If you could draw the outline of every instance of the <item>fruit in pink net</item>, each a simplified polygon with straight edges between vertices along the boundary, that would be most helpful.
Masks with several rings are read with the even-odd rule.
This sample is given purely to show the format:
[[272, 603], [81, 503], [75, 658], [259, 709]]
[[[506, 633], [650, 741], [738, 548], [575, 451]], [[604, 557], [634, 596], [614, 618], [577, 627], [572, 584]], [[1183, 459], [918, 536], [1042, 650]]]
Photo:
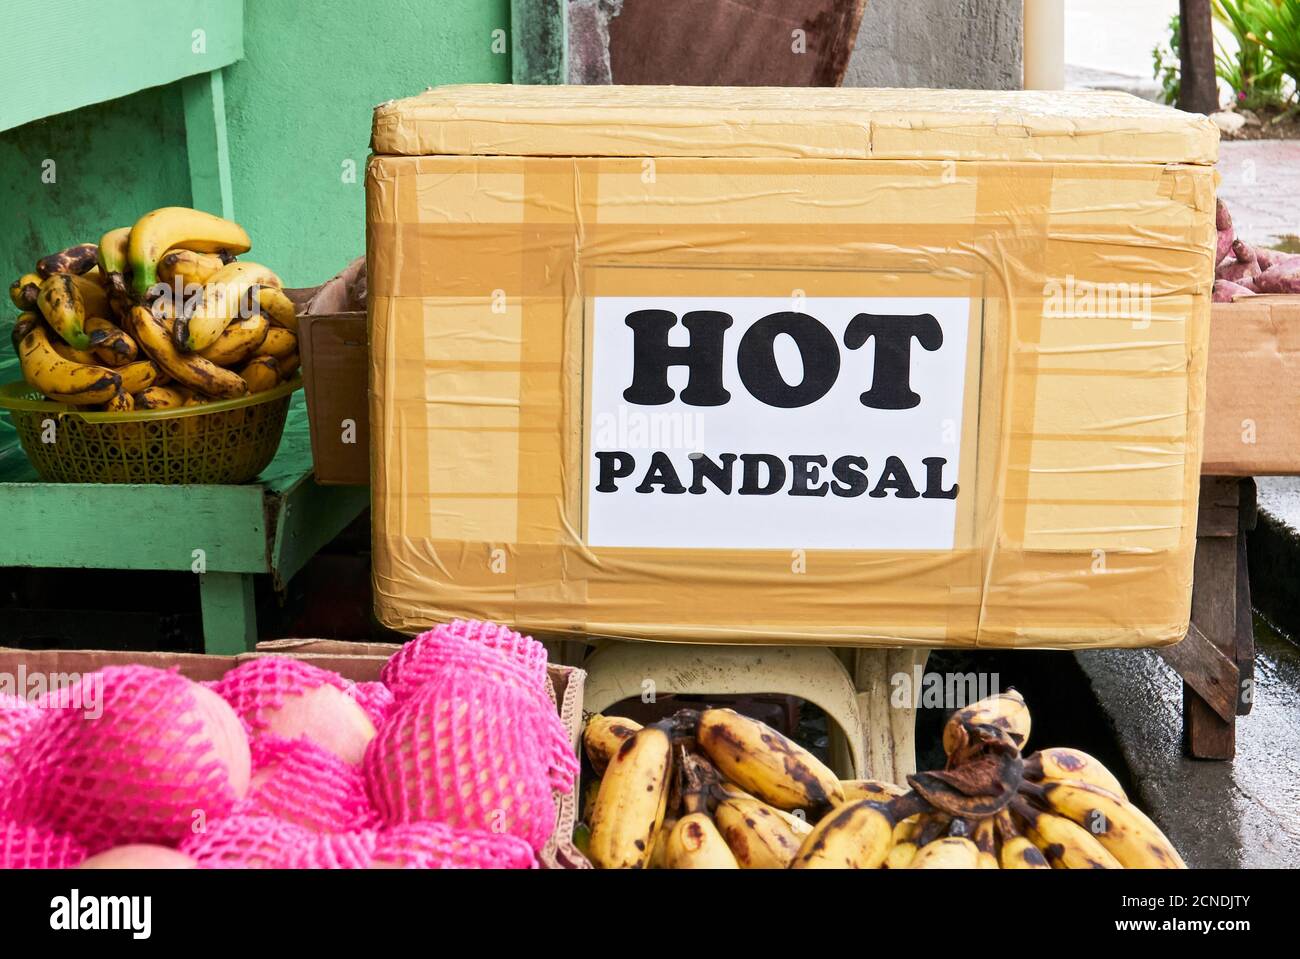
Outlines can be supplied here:
[[85, 860], [79, 867], [85, 869], [194, 869], [199, 867], [192, 857], [169, 847], [151, 844], [129, 844], [109, 849]]
[[231, 788], [237, 798], [243, 798], [248, 792], [251, 773], [250, 749], [246, 733], [241, 722], [229, 705], [213, 691], [196, 683], [191, 683], [190, 691], [204, 720], [205, 729], [212, 740], [216, 753], [226, 768]]
[[279, 706], [265, 711], [266, 730], [288, 740], [304, 736], [350, 764], [359, 764], [364, 758], [366, 747], [376, 734], [375, 726], [355, 699], [347, 693], [329, 685], [323, 685], [305, 692], [287, 696]]
[[248, 789], [251, 759], [241, 723], [227, 704], [178, 673], [133, 665], [109, 667], [82, 677], [74, 695], [62, 695], [45, 710], [43, 719], [25, 736], [15, 756], [16, 784], [13, 807], [15, 818], [74, 836], [93, 854], [126, 843], [174, 843], [186, 835], [199, 817], [208, 820], [227, 815]]

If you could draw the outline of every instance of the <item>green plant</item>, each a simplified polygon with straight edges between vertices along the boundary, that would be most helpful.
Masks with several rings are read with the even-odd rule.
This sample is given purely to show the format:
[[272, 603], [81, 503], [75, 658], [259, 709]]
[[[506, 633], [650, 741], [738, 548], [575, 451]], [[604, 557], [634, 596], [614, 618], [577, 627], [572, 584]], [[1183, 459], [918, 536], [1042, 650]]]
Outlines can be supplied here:
[[1253, 110], [1279, 106], [1286, 100], [1282, 88], [1283, 70], [1270, 53], [1257, 39], [1264, 29], [1254, 10], [1258, 0], [1211, 0], [1214, 18], [1230, 31], [1237, 45], [1235, 54], [1229, 52], [1221, 40], [1216, 40], [1216, 74], [1228, 87], [1237, 106]]
[[1175, 104], [1179, 98], [1181, 73], [1179, 48], [1180, 28], [1180, 17], [1174, 14], [1169, 21], [1170, 37], [1166, 44], [1158, 44], [1152, 49], [1154, 77], [1160, 81], [1162, 90], [1161, 97], [1165, 104]]
[[1292, 83], [1291, 98], [1295, 98], [1297, 90], [1300, 86], [1300, 0], [1244, 0], [1247, 18], [1254, 26], [1248, 33], [1249, 39], [1257, 43], [1269, 53], [1279, 69]]

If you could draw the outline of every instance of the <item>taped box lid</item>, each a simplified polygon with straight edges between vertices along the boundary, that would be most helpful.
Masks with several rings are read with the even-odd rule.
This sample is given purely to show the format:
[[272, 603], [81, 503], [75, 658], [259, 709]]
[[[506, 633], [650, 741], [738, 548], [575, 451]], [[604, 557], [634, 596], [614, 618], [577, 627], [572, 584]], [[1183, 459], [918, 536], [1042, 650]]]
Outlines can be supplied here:
[[781, 157], [785, 158], [979, 160], [1004, 161], [1215, 164], [1219, 134], [1211, 120], [1114, 91], [981, 91], [872, 88], [708, 88], [660, 86], [574, 86], [458, 85], [441, 87], [376, 108], [371, 146], [376, 154], [402, 156]]

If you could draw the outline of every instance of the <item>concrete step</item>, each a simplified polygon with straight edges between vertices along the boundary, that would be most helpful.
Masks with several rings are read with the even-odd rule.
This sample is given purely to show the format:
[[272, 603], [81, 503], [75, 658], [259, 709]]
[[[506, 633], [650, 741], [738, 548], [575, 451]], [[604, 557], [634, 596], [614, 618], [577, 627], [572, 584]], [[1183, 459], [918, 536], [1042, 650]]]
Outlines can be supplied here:
[[1183, 757], [1181, 735], [1181, 680], [1156, 653], [1148, 650], [1101, 650], [1075, 654], [1099, 704], [1108, 715], [1138, 804], [1157, 822], [1193, 868], [1294, 868], [1300, 861], [1300, 697], [1300, 649], [1256, 617], [1256, 686], [1253, 712], [1237, 719], [1237, 756], [1230, 762], [1197, 761]]

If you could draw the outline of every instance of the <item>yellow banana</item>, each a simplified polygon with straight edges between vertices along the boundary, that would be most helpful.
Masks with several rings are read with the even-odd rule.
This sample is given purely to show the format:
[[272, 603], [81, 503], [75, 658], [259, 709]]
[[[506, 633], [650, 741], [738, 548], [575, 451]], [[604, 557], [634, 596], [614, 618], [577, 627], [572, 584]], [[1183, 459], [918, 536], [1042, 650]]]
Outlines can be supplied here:
[[671, 869], [736, 869], [741, 868], [718, 828], [706, 812], [694, 812], [683, 817], [677, 822], [669, 836], [665, 852], [666, 866]]
[[922, 829], [922, 820], [920, 815], [915, 815], [898, 823], [894, 828], [891, 839], [892, 843], [882, 867], [886, 869], [902, 869], [908, 867], [919, 849], [917, 841]]
[[90, 350], [91, 340], [84, 327], [86, 316], [85, 304], [80, 290], [70, 274], [54, 274], [43, 281], [40, 287], [37, 300], [41, 312], [52, 329], [69, 345], [79, 350]]
[[1184, 861], [1160, 829], [1143, 813], [1128, 801], [1105, 790], [1085, 783], [1049, 782], [1033, 788], [1031, 795], [1035, 795], [1053, 811], [1082, 826], [1126, 868], [1186, 869]]
[[1080, 750], [1062, 747], [1036, 751], [1024, 761], [1024, 777], [1032, 782], [1081, 782], [1102, 788], [1122, 799], [1127, 798], [1119, 780], [1096, 758]]
[[921, 848], [911, 862], [908, 869], [970, 869], [979, 868], [979, 848], [968, 838], [948, 836], [934, 840]]
[[714, 820], [726, 843], [741, 868], [754, 869], [785, 869], [799, 851], [801, 840], [773, 808], [758, 800], [735, 798], [720, 801], [714, 811]]
[[264, 287], [258, 291], [258, 301], [259, 307], [268, 317], [275, 326], [280, 327], [292, 332], [296, 335], [298, 331], [298, 320], [294, 304], [282, 290]]
[[300, 367], [300, 359], [299, 354], [295, 352], [288, 357], [277, 361], [277, 365], [281, 381], [287, 381], [293, 377]]
[[[801, 811], [792, 812], [778, 808], [774, 806], [769, 806], [790, 828], [800, 841], [812, 831], [813, 825]], [[756, 797], [742, 789], [731, 781], [722, 781], [717, 788], [718, 793], [725, 798], [737, 798], [758, 801]]]
[[103, 406], [103, 410], [109, 412], [128, 412], [134, 410], [134, 401], [132, 395], [120, 389], [115, 396], [108, 401]]
[[279, 277], [265, 267], [247, 260], [228, 264], [212, 276], [204, 287], [201, 301], [189, 314], [178, 316], [173, 336], [177, 346], [184, 350], [198, 352], [210, 346], [245, 307], [245, 302], [254, 287], [280, 287]]
[[146, 307], [132, 307], [130, 315], [132, 328], [141, 347], [160, 369], [179, 383], [203, 394], [220, 399], [227, 399], [245, 395], [248, 391], [247, 383], [236, 373], [222, 368], [199, 356], [181, 354], [175, 347], [165, 325], [167, 321], [156, 317]]
[[976, 845], [978, 852], [977, 868], [986, 869], [1000, 869], [999, 863], [994, 820], [990, 817], [977, 822], [970, 838]]
[[1053, 868], [1080, 869], [1116, 869], [1124, 867], [1090, 832], [1067, 818], [1038, 810], [1017, 798], [1013, 803], [1016, 814], [1022, 819], [1026, 834], [1044, 855]]
[[287, 360], [298, 352], [297, 334], [278, 326], [270, 326], [265, 338], [256, 352], [262, 355], [269, 355], [279, 360]]
[[1043, 854], [1033, 843], [1030, 839], [1022, 835], [1014, 837], [1003, 843], [999, 856], [999, 866], [1003, 869], [1047, 869], [1051, 868]]
[[119, 367], [135, 361], [139, 353], [137, 345], [133, 339], [114, 323], [102, 317], [92, 316], [87, 318], [84, 325], [93, 345], [93, 352], [100, 362], [111, 367]]
[[885, 781], [868, 779], [842, 780], [841, 785], [846, 801], [854, 801], [862, 799], [873, 799], [884, 802], [907, 793], [908, 789]]
[[1006, 692], [988, 697], [955, 712], [946, 723], [943, 733], [943, 745], [946, 753], [951, 756], [965, 738], [960, 730], [963, 725], [986, 724], [1005, 730], [1017, 746], [1023, 748], [1029, 737], [1031, 726], [1030, 714], [1020, 693], [1013, 689]]
[[82, 243], [43, 257], [36, 263], [36, 272], [42, 279], [58, 273], [74, 274], [79, 275], [88, 273], [97, 264], [97, 244]]
[[256, 356], [240, 369], [238, 375], [245, 381], [249, 393], [258, 393], [272, 389], [280, 383], [280, 375], [277, 362], [274, 358], [267, 356]]
[[127, 268], [127, 246], [131, 229], [130, 227], [121, 227], [106, 232], [99, 241], [97, 253], [97, 262], [102, 273], [107, 277], [124, 274]]
[[15, 319], [13, 328], [11, 332], [11, 343], [16, 353], [23, 338], [30, 332], [38, 326], [44, 326], [44, 320], [38, 312], [28, 311], [22, 313]]
[[151, 386], [135, 394], [135, 407], [143, 410], [179, 408], [184, 405], [188, 397], [178, 390], [174, 388], [162, 386]]
[[1050, 869], [1051, 867], [1038, 847], [1020, 831], [1008, 809], [1003, 809], [996, 817], [996, 829], [1000, 843], [998, 854], [999, 868], [1004, 869]]
[[68, 361], [93, 366], [102, 365], [92, 350], [78, 350], [73, 348], [56, 336], [51, 336], [50, 341], [52, 347], [57, 354]]
[[95, 277], [72, 274], [61, 274], [69, 277], [81, 296], [86, 316], [96, 316], [107, 317], [111, 315], [111, 308], [106, 290]]
[[669, 817], [665, 819], [657, 834], [653, 849], [646, 868], [653, 869], [668, 869], [667, 858], [668, 840], [679, 819]]
[[610, 759], [617, 750], [638, 731], [643, 728], [641, 724], [626, 718], [595, 714], [584, 728], [583, 739], [584, 749], [593, 769], [597, 775], [602, 775]]
[[643, 868], [648, 862], [664, 819], [673, 765], [670, 734], [667, 724], [656, 724], [637, 731], [610, 759], [592, 810], [591, 821], [590, 856], [592, 863], [600, 868]]
[[138, 394], [158, 384], [160, 370], [154, 362], [147, 359], [133, 361], [116, 369], [122, 380], [122, 389], [133, 395]]
[[165, 253], [176, 247], [207, 253], [226, 252], [239, 255], [251, 248], [251, 242], [245, 230], [236, 223], [201, 211], [180, 207], [165, 207], [144, 215], [133, 226], [128, 239], [127, 258], [132, 277], [132, 288], [138, 297], [144, 298], [157, 279], [157, 263]]
[[42, 280], [36, 273], [29, 273], [21, 276], [9, 285], [9, 293], [12, 303], [21, 311], [37, 311], [37, 297]]
[[20, 366], [27, 382], [55, 401], [78, 405], [93, 405], [106, 402], [115, 396], [121, 387], [121, 378], [116, 372], [97, 366], [73, 362], [61, 357], [54, 349], [45, 327], [37, 326], [26, 335], [19, 345]]
[[837, 806], [821, 819], [805, 839], [790, 867], [794, 869], [876, 869], [883, 864], [892, 844], [894, 825], [891, 817], [883, 805], [873, 800], [860, 800]]
[[829, 804], [844, 802], [844, 792], [836, 775], [810, 753], [767, 725], [728, 709], [708, 709], [700, 715], [697, 733], [698, 745], [725, 776], [756, 797], [780, 809], [819, 809]]
[[231, 367], [244, 362], [259, 352], [270, 326], [268, 320], [259, 313], [245, 319], [236, 320], [227, 327], [213, 344], [197, 354], [202, 357], [220, 366]]
[[181, 249], [168, 252], [159, 260], [157, 268], [157, 277], [160, 282], [175, 286], [178, 280], [181, 287], [190, 286], [203, 287], [225, 264], [223, 259], [216, 255]]

